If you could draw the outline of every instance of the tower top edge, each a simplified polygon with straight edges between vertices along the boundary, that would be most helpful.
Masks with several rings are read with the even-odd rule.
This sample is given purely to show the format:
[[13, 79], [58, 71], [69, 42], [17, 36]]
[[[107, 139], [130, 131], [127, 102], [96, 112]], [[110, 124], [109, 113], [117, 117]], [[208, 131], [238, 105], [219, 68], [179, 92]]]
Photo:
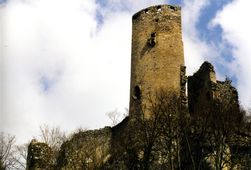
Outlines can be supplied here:
[[140, 15], [147, 14], [156, 14], [160, 13], [164, 11], [166, 12], [169, 11], [167, 12], [177, 13], [175, 14], [179, 13], [179, 15], [181, 11], [181, 7], [180, 6], [172, 5], [163, 4], [161, 5], [156, 5], [145, 8], [135, 13], [132, 17], [133, 19], [137, 19]]

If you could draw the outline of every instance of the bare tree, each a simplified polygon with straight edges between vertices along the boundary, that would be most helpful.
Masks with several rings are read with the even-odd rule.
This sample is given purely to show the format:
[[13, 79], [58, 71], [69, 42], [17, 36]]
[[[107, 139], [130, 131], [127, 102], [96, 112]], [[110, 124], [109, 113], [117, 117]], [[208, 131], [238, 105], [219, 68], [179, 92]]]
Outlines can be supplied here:
[[45, 124], [40, 126], [40, 134], [38, 138], [38, 140], [48, 145], [52, 150], [52, 158], [53, 158], [52, 162], [54, 162], [51, 164], [56, 164], [57, 159], [60, 149], [61, 145], [67, 140], [67, 138], [64, 132], [58, 127], [51, 127], [48, 125]]
[[162, 167], [172, 170], [175, 169], [180, 169], [181, 167], [180, 150], [181, 136], [180, 119], [181, 109], [180, 98], [176, 95], [178, 94], [162, 91], [156, 96], [158, 97], [157, 101], [159, 101], [158, 105], [157, 106], [159, 111], [161, 115], [160, 123], [161, 127], [161, 135], [160, 137], [161, 141], [160, 141], [162, 149], [161, 153], [162, 153], [161, 157], [162, 161]]
[[26, 165], [28, 152], [28, 143], [26, 143], [24, 144], [15, 146], [15, 153], [16, 157], [15, 157], [16, 159], [15, 160], [18, 168], [19, 166], [19, 169], [26, 169]]
[[1, 170], [10, 169], [15, 169], [16, 167], [16, 161], [14, 147], [15, 140], [15, 136], [7, 135], [5, 135], [2, 131], [0, 134], [0, 168]]
[[127, 108], [125, 112], [126, 113], [122, 113], [120, 112], [116, 109], [110, 112], [107, 112], [106, 114], [111, 121], [112, 122], [111, 125], [114, 126], [118, 124], [121, 120], [127, 116], [128, 116], [128, 112], [129, 112]]
[[63, 142], [66, 141], [66, 137], [65, 132], [61, 131], [62, 130], [58, 127], [52, 127], [52, 128], [48, 125], [44, 125], [40, 126], [40, 133], [41, 133], [39, 137], [40, 141], [45, 143], [52, 148], [53, 151], [58, 151]]
[[[0, 135], [0, 170], [11, 169], [24, 169], [26, 168], [26, 164], [28, 151], [28, 144], [16, 145], [15, 144], [15, 137], [10, 135], [6, 135], [2, 132]], [[44, 126], [40, 126], [40, 131], [41, 133], [39, 137], [41, 141], [47, 144], [52, 148], [55, 160], [56, 160], [57, 155], [61, 145], [66, 140], [66, 136], [64, 132], [61, 131], [59, 127], [55, 127], [51, 128], [47, 125], [42, 125]]]
[[228, 88], [220, 90], [215, 93], [215, 97], [211, 99], [210, 105], [206, 106], [201, 110], [201, 114], [192, 117], [188, 128], [186, 137], [187, 139], [187, 151], [190, 151], [190, 155], [194, 165], [193, 169], [214, 169], [219, 170], [223, 169], [227, 167], [231, 167], [231, 155], [230, 142], [236, 134], [237, 130], [243, 125], [243, 114], [239, 107], [238, 101], [236, 99], [228, 89]]
[[[136, 129], [134, 132], [137, 137], [135, 142], [139, 144], [135, 150], [139, 150], [139, 163], [141, 168], [146, 170], [151, 169], [161, 168], [166, 169], [180, 169], [181, 160], [180, 159], [180, 130], [179, 126], [180, 112], [181, 114], [180, 100], [177, 94], [164, 90], [158, 90], [154, 95], [150, 93], [147, 97], [147, 106], [136, 100], [137, 107], [135, 115], [137, 114], [135, 123], [134, 128]], [[150, 114], [150, 116], [145, 116], [146, 114]]]
[[211, 153], [212, 159], [213, 157], [214, 166], [216, 170], [220, 170], [228, 166], [230, 166], [230, 152], [228, 142], [230, 139], [229, 137], [233, 136], [233, 135], [240, 126], [243, 125], [242, 118], [243, 120], [243, 115], [241, 115], [240, 111], [238, 106], [234, 104], [229, 102], [226, 95], [222, 95], [221, 100], [216, 99], [213, 103], [211, 108], [210, 113], [212, 116], [212, 118], [210, 122], [210, 128], [209, 143], [211, 148], [213, 152]]
[[119, 123], [120, 117], [121, 117], [121, 113], [119, 113], [117, 109], [116, 110], [109, 112], [106, 113], [106, 114], [111, 121], [112, 122], [111, 125], [114, 126]]

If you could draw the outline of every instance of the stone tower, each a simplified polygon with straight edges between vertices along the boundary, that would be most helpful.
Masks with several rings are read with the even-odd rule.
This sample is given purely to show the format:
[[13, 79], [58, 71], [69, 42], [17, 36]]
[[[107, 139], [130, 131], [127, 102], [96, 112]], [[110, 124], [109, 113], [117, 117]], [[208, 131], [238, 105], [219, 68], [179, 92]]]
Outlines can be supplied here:
[[[185, 97], [185, 82], [183, 84], [181, 78], [185, 76], [183, 48], [181, 24], [181, 8], [176, 6], [164, 5], [160, 5], [154, 6], [142, 10], [133, 15], [132, 22], [132, 39], [131, 74], [130, 103], [130, 117], [134, 116], [135, 111], [142, 103], [147, 107], [147, 102], [146, 97], [150, 94], [156, 93], [160, 89], [175, 91], [179, 96], [182, 90], [184, 94], [181, 95]], [[147, 112], [145, 116], [151, 116]]]

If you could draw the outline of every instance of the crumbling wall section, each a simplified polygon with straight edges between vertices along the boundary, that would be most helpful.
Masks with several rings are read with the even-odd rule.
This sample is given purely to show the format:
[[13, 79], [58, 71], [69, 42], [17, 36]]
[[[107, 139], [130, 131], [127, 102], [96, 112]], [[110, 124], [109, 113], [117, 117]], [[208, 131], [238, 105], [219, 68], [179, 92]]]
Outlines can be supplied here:
[[79, 169], [99, 169], [105, 164], [109, 161], [111, 154], [110, 156], [111, 150], [111, 142], [112, 132], [110, 127], [105, 127], [105, 128], [97, 130], [91, 130], [77, 133], [68, 141], [63, 144], [61, 148], [56, 167], [63, 170], [74, 169], [78, 170]]
[[238, 93], [236, 89], [231, 85], [231, 81], [227, 79], [224, 81], [216, 81], [216, 83], [212, 83], [212, 95], [213, 99], [220, 101], [218, 102], [221, 103], [222, 103], [226, 105], [239, 107], [238, 98]]
[[217, 108], [220, 104], [221, 111], [231, 114], [240, 114], [238, 115], [230, 115], [236, 119], [235, 121], [241, 121], [243, 117], [240, 113], [239, 109], [238, 94], [236, 89], [231, 85], [231, 81], [227, 77], [225, 81], [220, 81], [216, 80], [215, 72], [213, 65], [208, 62], [204, 62], [198, 71], [191, 76], [188, 77], [188, 95], [189, 111], [191, 115], [201, 115], [210, 112], [213, 108]]
[[35, 141], [37, 140], [32, 140], [28, 147], [27, 166], [26, 164], [27, 170], [52, 170], [53, 168], [53, 160], [52, 156], [53, 156], [52, 150], [47, 144], [40, 142]]
[[202, 111], [207, 109], [210, 108], [212, 101], [214, 88], [217, 87], [216, 78], [214, 69], [213, 65], [208, 62], [204, 62], [201, 66], [199, 70], [191, 76], [188, 77], [188, 99], [189, 111], [191, 115], [194, 115], [203, 114]]

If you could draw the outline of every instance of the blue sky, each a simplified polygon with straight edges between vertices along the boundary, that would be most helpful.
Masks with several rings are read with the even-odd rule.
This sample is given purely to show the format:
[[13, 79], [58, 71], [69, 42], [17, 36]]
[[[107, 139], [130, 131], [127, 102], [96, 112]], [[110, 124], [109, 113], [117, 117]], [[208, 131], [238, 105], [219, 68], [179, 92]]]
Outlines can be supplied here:
[[248, 8], [251, 4], [249, 0], [168, 0], [109, 0], [105, 1], [101, 0], [10, 0], [2, 1], [0, 3], [0, 17], [1, 58], [1, 125], [0, 130], [17, 136], [20, 142], [30, 139], [38, 133], [40, 125], [46, 123], [52, 126], [60, 126], [64, 130], [69, 132], [81, 126], [89, 128], [100, 128], [111, 123], [105, 114], [111, 111], [118, 110], [123, 113], [129, 104], [129, 98], [131, 43], [131, 18], [134, 13], [143, 8], [153, 5], [168, 3], [182, 6], [182, 21], [185, 58], [188, 76], [193, 74], [205, 60], [212, 62], [217, 72], [218, 79], [224, 80], [226, 76], [230, 77], [238, 90], [241, 104], [247, 109], [251, 104], [251, 93], [249, 89], [251, 85], [251, 61], [250, 57], [251, 51], [247, 44], [251, 44], [250, 24], [247, 16], [251, 16]]
[[[210, 27], [210, 23], [213, 18], [215, 18], [218, 11], [224, 9], [222, 8], [233, 1], [234, 0], [223, 0], [221, 1], [213, 0], [209, 2], [207, 3], [209, 3], [202, 11], [200, 15], [198, 23], [197, 22], [196, 27], [198, 31], [198, 37], [202, 40], [206, 41], [208, 43], [212, 43], [216, 46], [220, 45], [222, 42], [222, 29], [219, 25], [214, 27]], [[236, 80], [235, 75], [228, 74], [227, 72], [228, 70], [223, 66], [222, 68], [222, 64], [217, 62], [218, 61], [210, 61], [215, 65], [217, 72], [223, 76], [227, 76], [231, 78], [233, 80], [233, 84], [236, 85]], [[231, 62], [233, 58], [232, 57], [232, 50], [230, 49], [234, 48], [229, 44], [225, 44], [225, 49], [219, 53], [219, 55], [229, 62]]]

